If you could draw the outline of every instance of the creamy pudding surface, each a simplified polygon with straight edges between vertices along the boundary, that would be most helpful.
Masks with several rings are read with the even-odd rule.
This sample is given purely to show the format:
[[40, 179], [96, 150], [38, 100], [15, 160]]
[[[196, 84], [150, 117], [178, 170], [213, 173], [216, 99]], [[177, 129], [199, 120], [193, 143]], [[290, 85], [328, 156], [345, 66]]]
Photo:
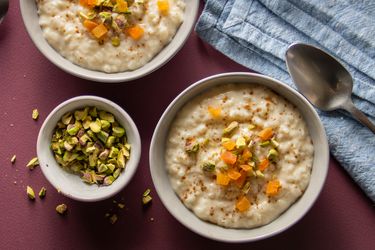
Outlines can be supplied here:
[[165, 162], [172, 186], [181, 201], [201, 219], [227, 228], [251, 228], [267, 224], [276, 218], [295, 202], [305, 191], [309, 182], [313, 161], [313, 147], [306, 123], [297, 108], [285, 99], [266, 87], [254, 84], [226, 84], [214, 88], [196, 97], [182, 108], [177, 115], [171, 126], [166, 145]]
[[134, 70], [143, 66], [159, 53], [173, 38], [182, 22], [184, 17], [185, 2], [180, 0], [64, 0], [36, 0], [39, 14], [39, 22], [46, 40], [56, 51], [73, 63], [88, 69], [111, 73]]

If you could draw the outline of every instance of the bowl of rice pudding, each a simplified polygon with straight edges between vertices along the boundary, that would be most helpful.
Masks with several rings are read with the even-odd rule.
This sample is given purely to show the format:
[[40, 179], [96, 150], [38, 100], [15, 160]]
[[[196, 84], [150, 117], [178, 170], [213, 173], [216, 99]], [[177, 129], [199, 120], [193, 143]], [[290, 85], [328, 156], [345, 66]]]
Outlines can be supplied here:
[[123, 82], [133, 80], [144, 76], [156, 70], [167, 62], [176, 54], [186, 41], [191, 31], [195, 21], [199, 4], [199, 0], [68, 0], [38, 0], [26, 1], [20, 0], [21, 13], [28, 33], [36, 46], [51, 62], [66, 72], [85, 79], [102, 82]]
[[243, 242], [259, 240], [278, 234], [293, 225], [305, 215], [314, 203], [322, 190], [328, 170], [329, 152], [326, 135], [322, 124], [315, 110], [303, 96], [285, 84], [269, 77], [251, 73], [227, 73], [212, 76], [197, 82], [186, 89], [170, 104], [160, 119], [154, 132], [150, 148], [150, 170], [156, 190], [163, 204], [176, 219], [193, 231], [201, 235], [215, 240], [227, 242]]

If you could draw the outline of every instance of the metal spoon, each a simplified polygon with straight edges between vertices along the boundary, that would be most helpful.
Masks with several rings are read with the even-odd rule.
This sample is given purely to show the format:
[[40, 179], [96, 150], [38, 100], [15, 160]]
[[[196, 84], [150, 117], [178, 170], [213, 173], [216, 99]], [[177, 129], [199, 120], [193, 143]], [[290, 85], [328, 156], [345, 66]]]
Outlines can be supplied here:
[[5, 16], [8, 10], [9, 2], [9, 0], [0, 0], [0, 24], [3, 20], [3, 19]]
[[330, 111], [338, 109], [343, 109], [347, 111], [354, 117], [364, 125], [368, 127], [375, 134], [375, 125], [359, 110], [354, 105], [351, 98], [353, 83], [350, 73], [332, 56], [318, 48], [307, 44], [296, 43], [289, 46], [286, 52], [286, 62], [288, 70], [299, 91], [314, 105], [318, 108], [325, 111]]

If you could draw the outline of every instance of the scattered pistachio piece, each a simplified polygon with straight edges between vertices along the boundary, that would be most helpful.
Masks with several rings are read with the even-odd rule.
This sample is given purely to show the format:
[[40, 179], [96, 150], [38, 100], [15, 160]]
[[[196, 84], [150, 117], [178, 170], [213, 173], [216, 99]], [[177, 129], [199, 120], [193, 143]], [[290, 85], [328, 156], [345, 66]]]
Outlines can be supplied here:
[[38, 195], [41, 199], [45, 197], [46, 193], [46, 188], [44, 187], [43, 186], [40, 190]]
[[111, 224], [115, 224], [117, 222], [118, 218], [119, 217], [115, 214], [113, 214], [109, 219], [109, 220]]
[[27, 186], [26, 192], [28, 197], [30, 200], [34, 200], [35, 198], [35, 194], [33, 189], [29, 186]]
[[145, 197], [149, 195], [151, 191], [148, 187], [143, 194], [143, 197]]
[[11, 161], [12, 164], [14, 164], [16, 160], [16, 155], [13, 155], [10, 161]]
[[65, 204], [61, 204], [56, 207], [56, 212], [62, 215], [64, 215], [66, 213], [67, 209], [67, 205]]
[[142, 201], [143, 205], [147, 205], [148, 204], [152, 201], [152, 197], [150, 195], [146, 195], [148, 196], [142, 197]]
[[150, 194], [151, 192], [151, 191], [148, 187], [148, 190], [147, 188], [143, 194], [142, 199], [143, 206], [144, 205], [145, 205], [149, 204], [152, 200], [152, 198]]
[[31, 170], [32, 170], [37, 166], [39, 165], [39, 162], [37, 157], [32, 158], [27, 164], [26, 167], [27, 167]]
[[121, 203], [118, 203], [117, 206], [122, 209], [125, 207], [125, 204]]
[[32, 112], [32, 119], [37, 120], [39, 116], [39, 114], [38, 109], [33, 109]]

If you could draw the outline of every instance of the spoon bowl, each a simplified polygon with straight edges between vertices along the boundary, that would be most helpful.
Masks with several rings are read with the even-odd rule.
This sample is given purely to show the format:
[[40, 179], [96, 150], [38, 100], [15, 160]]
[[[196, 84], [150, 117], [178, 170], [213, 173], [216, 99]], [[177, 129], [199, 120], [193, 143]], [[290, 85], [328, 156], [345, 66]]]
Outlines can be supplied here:
[[310, 45], [299, 43], [294, 43], [286, 50], [286, 61], [288, 70], [299, 91], [316, 107], [324, 111], [332, 111], [338, 109], [343, 109], [349, 112], [358, 120], [370, 129], [375, 134], [375, 125], [359, 110], [353, 104], [351, 97], [353, 85], [353, 81], [351, 75], [339, 61], [331, 55], [316, 47]]
[[0, 0], [0, 23], [2, 22], [4, 18], [8, 11], [9, 4], [9, 0]]

